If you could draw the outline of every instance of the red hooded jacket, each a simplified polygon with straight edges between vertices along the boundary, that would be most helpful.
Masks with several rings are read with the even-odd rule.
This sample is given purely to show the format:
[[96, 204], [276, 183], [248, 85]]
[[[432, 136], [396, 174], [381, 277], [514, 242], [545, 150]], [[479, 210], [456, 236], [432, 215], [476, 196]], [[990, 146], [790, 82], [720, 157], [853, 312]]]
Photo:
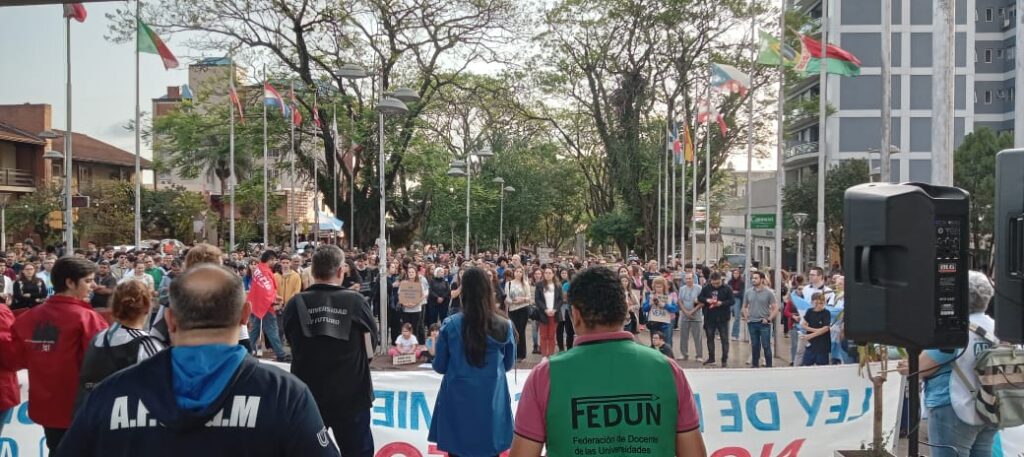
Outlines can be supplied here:
[[[5, 362], [4, 367], [0, 367], [0, 411], [6, 410], [18, 405], [21, 401], [20, 396], [20, 388], [18, 383], [15, 369], [8, 369]], [[13, 313], [6, 304], [0, 304], [0, 346], [10, 347], [12, 343], [12, 335], [11, 330], [15, 320]]]
[[85, 351], [95, 335], [109, 325], [86, 301], [60, 295], [54, 295], [41, 305], [34, 307], [17, 318], [12, 331], [14, 344], [9, 345], [13, 353], [8, 354], [6, 350], [2, 356], [29, 370], [29, 418], [44, 427], [57, 428], [68, 428], [71, 422], [74, 402], [77, 394], [80, 370]]

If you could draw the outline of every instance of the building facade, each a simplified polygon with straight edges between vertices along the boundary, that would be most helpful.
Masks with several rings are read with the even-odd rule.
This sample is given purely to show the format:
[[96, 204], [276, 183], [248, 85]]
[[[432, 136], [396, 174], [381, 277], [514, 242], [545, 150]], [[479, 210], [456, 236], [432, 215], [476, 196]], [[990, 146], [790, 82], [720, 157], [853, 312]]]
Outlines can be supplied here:
[[[1016, 8], [1014, 0], [956, 0], [955, 5], [955, 146], [959, 146], [966, 135], [983, 125], [999, 132], [1013, 131], [1015, 90], [1016, 26]], [[826, 86], [827, 102], [836, 111], [828, 117], [825, 134], [828, 163], [851, 159], [870, 159], [873, 170], [878, 167], [881, 125], [881, 0], [831, 0], [828, 11], [829, 41], [858, 56], [863, 64], [860, 76], [847, 78], [829, 74]], [[891, 180], [897, 182], [911, 181], [930, 182], [932, 175], [932, 118], [933, 8], [934, 0], [891, 0], [892, 43], [891, 58], [891, 144], [899, 149], [891, 155]], [[790, 122], [784, 156], [786, 182], [800, 181], [817, 173], [819, 131], [818, 112], [797, 113], [798, 120]], [[786, 99], [813, 99], [819, 92], [819, 77], [813, 75], [791, 87]], [[814, 17], [821, 17], [821, 0], [797, 1], [796, 6]]]

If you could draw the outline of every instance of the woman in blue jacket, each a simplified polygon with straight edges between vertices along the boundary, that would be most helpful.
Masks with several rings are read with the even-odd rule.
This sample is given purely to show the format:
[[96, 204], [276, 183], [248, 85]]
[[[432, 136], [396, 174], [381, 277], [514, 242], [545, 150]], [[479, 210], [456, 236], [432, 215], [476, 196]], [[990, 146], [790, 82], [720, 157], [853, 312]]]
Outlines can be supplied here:
[[646, 294], [642, 307], [643, 312], [647, 315], [647, 327], [652, 335], [657, 332], [662, 333], [666, 345], [672, 347], [674, 322], [678, 312], [676, 294], [669, 292], [667, 281], [663, 277], [659, 276], [652, 279], [651, 291]]
[[492, 284], [485, 271], [475, 267], [467, 270], [462, 278], [462, 310], [444, 321], [436, 343], [436, 355], [432, 365], [435, 371], [444, 375], [436, 401], [428, 439], [452, 457], [474, 457], [497, 456], [510, 448], [513, 435], [513, 421], [506, 372], [512, 369], [516, 360], [515, 338], [511, 322], [498, 314]]

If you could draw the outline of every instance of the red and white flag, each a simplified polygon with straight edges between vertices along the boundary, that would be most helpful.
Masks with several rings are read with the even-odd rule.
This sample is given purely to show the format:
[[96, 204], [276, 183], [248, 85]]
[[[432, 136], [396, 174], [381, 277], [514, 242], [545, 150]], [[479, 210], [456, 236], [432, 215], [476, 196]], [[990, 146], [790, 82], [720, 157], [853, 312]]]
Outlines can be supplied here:
[[72, 18], [79, 22], [84, 22], [87, 16], [86, 8], [80, 3], [66, 3], [63, 5], [64, 11], [64, 18]]
[[230, 88], [229, 93], [230, 102], [234, 105], [234, 109], [237, 109], [240, 119], [240, 123], [244, 123], [244, 115], [240, 101], [237, 93], [234, 88]]

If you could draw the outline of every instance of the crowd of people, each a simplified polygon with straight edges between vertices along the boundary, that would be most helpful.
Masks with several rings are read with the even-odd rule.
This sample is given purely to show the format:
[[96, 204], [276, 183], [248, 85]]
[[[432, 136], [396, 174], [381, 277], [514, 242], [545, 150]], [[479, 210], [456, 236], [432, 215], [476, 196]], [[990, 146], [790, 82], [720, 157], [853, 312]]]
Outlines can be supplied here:
[[[204, 243], [183, 250], [86, 248], [64, 257], [20, 242], [0, 258], [0, 275], [5, 282], [0, 309], [0, 413], [20, 403], [16, 370], [29, 370], [29, 416], [44, 429], [47, 445], [55, 455], [129, 455], [144, 442], [168, 443], [161, 456], [202, 446], [211, 455], [227, 455], [243, 446], [256, 455], [374, 455], [369, 413], [374, 399], [369, 365], [382, 343], [390, 356], [410, 355], [427, 362], [444, 375], [430, 428], [430, 440], [451, 455], [497, 455], [511, 448], [513, 456], [539, 455], [544, 445], [563, 454], [589, 452], [555, 431], [577, 423], [570, 406], [548, 409], [579, 395], [658, 393], [675, 420], [648, 426], [673, 437], [662, 451], [687, 450], [687, 455], [704, 455], [692, 397], [674, 351], [678, 331], [679, 359], [728, 366], [730, 343], [750, 342], [751, 367], [772, 366], [774, 333], [789, 339], [792, 365], [819, 365], [854, 361], [856, 350], [842, 338], [843, 276], [814, 267], [804, 276], [783, 271], [782, 300], [774, 295], [774, 270], [743, 272], [727, 264], [694, 265], [677, 258], [662, 267], [654, 260], [562, 257], [542, 259], [523, 252], [506, 256], [485, 252], [467, 258], [439, 247], [387, 250], [387, 303], [379, 303], [378, 252], [345, 251], [331, 244], [301, 253], [270, 249], [224, 253]], [[514, 421], [505, 373], [526, 359], [531, 349], [543, 359], [531, 370]], [[289, 363], [294, 379], [257, 362], [250, 355]], [[228, 437], [256, 428], [258, 438], [239, 445]], [[382, 305], [389, 310], [384, 335], [379, 334]], [[640, 382], [628, 373], [660, 373]], [[568, 382], [573, 376], [586, 376], [587, 383]], [[605, 363], [609, 356], [625, 362]]]

